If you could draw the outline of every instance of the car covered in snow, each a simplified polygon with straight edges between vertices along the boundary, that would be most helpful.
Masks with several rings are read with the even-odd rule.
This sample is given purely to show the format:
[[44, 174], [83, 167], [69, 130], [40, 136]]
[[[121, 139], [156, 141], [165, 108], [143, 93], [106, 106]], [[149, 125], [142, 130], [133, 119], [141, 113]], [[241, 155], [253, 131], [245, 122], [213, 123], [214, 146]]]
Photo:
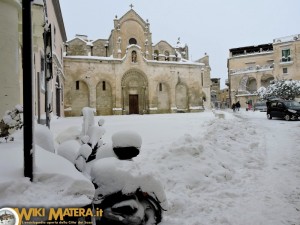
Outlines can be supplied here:
[[293, 100], [273, 99], [267, 101], [267, 117], [268, 119], [272, 119], [273, 117], [282, 118], [288, 121], [291, 120], [296, 120], [300, 119], [300, 104], [297, 102]]
[[255, 103], [254, 106], [253, 110], [255, 111], [266, 112], [267, 110], [267, 105], [265, 101], [259, 101]]

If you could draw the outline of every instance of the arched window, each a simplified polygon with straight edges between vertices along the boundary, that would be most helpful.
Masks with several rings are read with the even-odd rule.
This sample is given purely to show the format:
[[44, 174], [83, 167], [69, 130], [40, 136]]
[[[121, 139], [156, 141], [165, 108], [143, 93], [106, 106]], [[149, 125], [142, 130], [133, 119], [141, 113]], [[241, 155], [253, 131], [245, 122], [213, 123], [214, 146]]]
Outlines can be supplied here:
[[104, 80], [102, 83], [102, 90], [105, 91], [106, 89], [106, 82]]
[[162, 91], [162, 83], [159, 83], [159, 91]]
[[164, 55], [165, 53], [165, 61], [169, 61], [169, 55], [170, 55], [169, 51], [165, 51]]
[[130, 38], [129, 41], [129, 45], [135, 44], [136, 45], [137, 44], [137, 40], [134, 38]]
[[159, 57], [159, 52], [160, 51], [156, 50], [154, 52], [154, 60], [157, 60], [157, 62], [159, 58], [158, 55]]

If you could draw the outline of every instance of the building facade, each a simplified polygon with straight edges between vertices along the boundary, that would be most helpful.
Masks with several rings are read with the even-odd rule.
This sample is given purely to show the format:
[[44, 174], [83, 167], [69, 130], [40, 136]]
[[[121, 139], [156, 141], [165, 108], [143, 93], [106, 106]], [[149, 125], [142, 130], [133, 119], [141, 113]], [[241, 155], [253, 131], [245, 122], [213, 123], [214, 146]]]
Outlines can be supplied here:
[[[59, 0], [34, 0], [31, 7], [32, 11], [32, 42], [33, 72], [32, 76], [34, 81], [33, 90], [34, 113], [40, 123], [40, 118], [45, 117], [46, 105], [46, 89], [46, 84], [48, 88], [49, 109], [54, 115], [63, 116], [63, 93], [62, 93], [64, 81], [63, 68], [63, 44], [66, 40], [66, 35], [60, 8]], [[23, 104], [23, 81], [22, 58], [22, 7], [19, 0], [1, 0], [0, 3], [0, 85], [0, 114], [3, 115], [5, 111], [12, 109], [16, 104]], [[44, 31], [49, 28], [50, 29], [51, 41], [49, 44], [51, 51], [49, 55], [51, 63], [46, 64]], [[47, 68], [51, 73], [51, 78], [46, 79], [45, 76]]]
[[86, 35], [78, 35], [73, 39], [67, 42], [65, 46], [64, 68], [65, 80], [65, 114], [71, 116], [79, 116], [83, 107], [94, 107], [98, 115], [146, 114], [159, 113], [188, 112], [201, 111], [206, 107], [210, 107], [210, 72], [209, 59], [207, 55], [195, 62], [189, 61], [187, 45], [182, 45], [179, 38], [175, 47], [165, 41], [161, 41], [156, 44], [152, 44], [152, 35], [149, 22], [142, 19], [132, 8], [120, 18], [114, 17], [114, 27], [108, 39], [98, 39], [92, 42]]
[[231, 104], [240, 101], [242, 107], [246, 107], [248, 101], [254, 103], [257, 101], [257, 97], [256, 93], [257, 89], [263, 86], [267, 87], [272, 80], [291, 79], [296, 80], [300, 80], [300, 34], [274, 39], [272, 43], [254, 46], [250, 46], [235, 48], [229, 50], [229, 56], [227, 64], [228, 70], [228, 78], [229, 92]]
[[43, 123], [47, 111], [57, 116], [64, 116], [64, 107], [63, 103], [64, 99], [63, 91], [64, 87], [63, 56], [64, 43], [67, 39], [59, 2], [59, 0], [35, 0], [32, 5], [33, 40], [34, 74], [34, 111], [38, 121]]
[[20, 71], [19, 65], [21, 64], [21, 53], [20, 49], [21, 44], [19, 38], [19, 16], [21, 12], [21, 3], [17, 0], [0, 0], [0, 114], [1, 118], [7, 110], [13, 109], [15, 105], [20, 104], [20, 100], [22, 96], [21, 82]]

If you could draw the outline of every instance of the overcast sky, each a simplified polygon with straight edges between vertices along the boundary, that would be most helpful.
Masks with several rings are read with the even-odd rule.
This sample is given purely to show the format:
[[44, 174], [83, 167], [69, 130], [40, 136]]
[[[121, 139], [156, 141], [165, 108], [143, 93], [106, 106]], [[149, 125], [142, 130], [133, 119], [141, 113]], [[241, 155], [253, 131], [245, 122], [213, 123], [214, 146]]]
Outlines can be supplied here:
[[239, 47], [262, 44], [272, 43], [273, 39], [292, 35], [296, 34], [300, 34], [300, 0], [181, 0], [108, 0], [104, 1], [100, 0], [60, 0], [61, 8], [68, 40], [73, 39], [76, 34], [87, 34], [89, 39], [94, 40], [100, 38], [104, 39], [108, 38], [113, 27], [113, 21], [116, 15], [120, 18], [130, 9], [129, 5], [134, 4], [133, 8], [144, 20], [148, 19], [150, 24], [150, 30], [152, 33], [152, 40], [154, 44], [163, 39], [172, 45], [176, 44], [178, 37], [180, 37], [181, 43], [189, 45], [190, 60], [196, 60], [204, 56], [204, 52], [210, 56], [211, 78], [221, 78], [221, 87], [225, 87], [225, 79], [227, 79], [227, 59], [229, 55], [229, 49]]

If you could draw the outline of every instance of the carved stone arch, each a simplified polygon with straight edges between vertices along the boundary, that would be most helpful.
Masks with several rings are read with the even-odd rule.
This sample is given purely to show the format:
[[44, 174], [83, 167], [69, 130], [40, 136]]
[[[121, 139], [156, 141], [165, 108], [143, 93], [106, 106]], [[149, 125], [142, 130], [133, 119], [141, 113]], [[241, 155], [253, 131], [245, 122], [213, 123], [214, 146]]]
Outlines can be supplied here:
[[274, 76], [270, 74], [264, 74], [263, 76], [262, 74], [261, 81], [261, 86], [266, 87], [268, 87], [269, 86], [271, 81], [274, 80]]
[[254, 93], [257, 89], [257, 82], [256, 78], [252, 77], [249, 77], [247, 84], [247, 88], [246, 90], [251, 93]]
[[254, 93], [257, 89], [257, 82], [255, 78], [251, 76], [246, 75], [242, 77], [239, 84], [238, 93], [241, 94], [245, 94]]
[[112, 91], [112, 87], [109, 81], [102, 79], [104, 80], [100, 80], [96, 86], [96, 109], [97, 115], [112, 115], [113, 101]]
[[140, 81], [142, 85], [147, 86], [148, 86], [148, 81], [147, 76], [144, 74], [145, 73], [139, 70], [137, 70], [133, 69], [135, 70], [130, 70], [126, 72], [123, 76], [121, 81], [121, 85], [123, 86], [127, 85], [130, 80], [139, 80], [139, 83]]
[[157, 111], [159, 113], [170, 113], [171, 105], [170, 88], [169, 84], [165, 82], [161, 81], [163, 82], [158, 82], [156, 89], [156, 93]]
[[122, 94], [123, 112], [126, 114], [142, 114], [146, 113], [149, 107], [148, 106], [148, 81], [146, 75], [142, 72], [138, 70], [128, 70], [123, 76], [121, 82], [122, 90]]
[[88, 107], [90, 106], [90, 102], [89, 85], [83, 80], [76, 80], [72, 86], [70, 96], [71, 100], [72, 116], [77, 116], [81, 115], [82, 108], [84, 107]]
[[187, 111], [188, 111], [189, 100], [188, 95], [188, 87], [184, 82], [180, 81], [181, 82], [178, 82], [175, 88], [175, 99], [177, 110], [186, 112]]

